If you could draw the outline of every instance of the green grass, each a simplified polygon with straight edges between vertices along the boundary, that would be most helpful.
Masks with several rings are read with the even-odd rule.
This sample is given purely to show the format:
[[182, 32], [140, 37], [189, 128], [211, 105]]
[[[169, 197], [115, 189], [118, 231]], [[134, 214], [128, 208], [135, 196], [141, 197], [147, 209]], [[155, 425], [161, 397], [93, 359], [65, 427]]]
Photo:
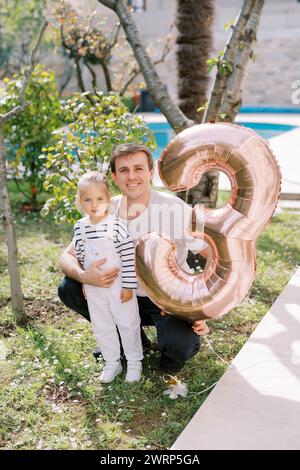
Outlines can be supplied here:
[[[94, 347], [94, 340], [91, 327], [86, 321], [64, 307], [57, 298], [57, 286], [61, 276], [57, 269], [58, 255], [71, 238], [72, 230], [69, 225], [55, 226], [51, 220], [41, 220], [38, 214], [18, 214], [19, 200], [15, 197], [13, 204], [16, 215], [21, 274], [26, 306], [30, 321], [28, 327], [21, 329], [15, 327], [10, 308], [10, 298], [4, 232], [0, 229], [0, 412], [0, 449], [152, 449], [169, 448], [210, 392], [200, 393], [219, 380], [226, 368], [225, 364], [217, 358], [204, 341], [201, 352], [187, 364], [178, 377], [188, 384], [188, 398], [170, 399], [162, 393], [168, 387], [156, 369], [160, 355], [155, 353], [145, 358], [142, 382], [133, 385], [124, 383], [124, 375], [119, 376], [113, 384], [103, 386], [99, 381], [102, 364], [96, 364], [91, 354]], [[257, 276], [249, 297], [237, 308], [217, 321], [210, 322], [211, 332], [209, 339], [217, 353], [227, 361], [232, 361], [255, 327], [280, 293], [300, 262], [300, 242], [299, 237], [300, 215], [284, 212], [274, 218], [257, 243]], [[147, 331], [154, 338], [153, 328]]]

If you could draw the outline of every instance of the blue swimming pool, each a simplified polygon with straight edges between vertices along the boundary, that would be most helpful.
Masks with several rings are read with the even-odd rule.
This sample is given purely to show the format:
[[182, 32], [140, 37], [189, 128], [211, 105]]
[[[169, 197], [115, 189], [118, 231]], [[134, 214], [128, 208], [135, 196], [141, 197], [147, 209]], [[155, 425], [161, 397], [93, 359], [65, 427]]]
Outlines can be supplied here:
[[240, 124], [246, 127], [248, 127], [252, 129], [260, 135], [265, 139], [269, 139], [285, 132], [292, 130], [296, 128], [296, 126], [284, 124], [263, 123], [253, 122], [237, 122]]
[[[154, 153], [154, 157], [158, 159], [162, 151], [167, 145], [173, 137], [174, 133], [171, 127], [168, 123], [164, 122], [148, 122], [148, 125], [152, 131], [155, 137], [157, 143], [157, 147]], [[287, 131], [293, 130], [297, 126], [282, 124], [267, 123], [251, 122], [240, 122], [243, 126], [251, 128], [265, 139], [269, 139]]]

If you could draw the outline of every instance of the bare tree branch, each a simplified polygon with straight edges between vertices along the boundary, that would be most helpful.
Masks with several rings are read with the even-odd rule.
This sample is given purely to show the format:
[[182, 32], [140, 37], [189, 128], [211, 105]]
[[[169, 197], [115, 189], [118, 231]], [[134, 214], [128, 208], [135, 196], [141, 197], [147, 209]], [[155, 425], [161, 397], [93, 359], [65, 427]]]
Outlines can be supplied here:
[[25, 94], [28, 83], [36, 64], [36, 56], [40, 46], [42, 38], [49, 22], [45, 22], [42, 27], [38, 37], [37, 42], [32, 52], [30, 65], [25, 71], [19, 98], [20, 98], [20, 104], [5, 114], [0, 116], [0, 199], [3, 213], [2, 220], [4, 226], [6, 237], [8, 257], [8, 267], [9, 273], [12, 308], [15, 320], [17, 324], [22, 324], [26, 322], [26, 314], [24, 304], [24, 297], [22, 291], [20, 273], [18, 262], [18, 252], [17, 241], [9, 198], [5, 152], [3, 132], [3, 126], [5, 122], [14, 116], [22, 112], [27, 105], [25, 98]]
[[13, 179], [16, 185], [18, 190], [21, 194], [27, 198], [31, 197], [29, 195], [29, 194], [24, 192], [21, 188], [17, 179], [17, 178], [14, 177]]
[[80, 64], [80, 60], [78, 56], [74, 56], [74, 60], [76, 68], [76, 72], [77, 76], [78, 85], [82, 93], [84, 93], [86, 90], [84, 83], [81, 69]]
[[111, 9], [115, 10], [116, 6], [118, 0], [102, 0], [104, 1], [100, 0], [102, 1], [99, 3], [101, 3], [105, 6], [106, 6]]
[[93, 90], [96, 94], [97, 88], [97, 83], [96, 74], [92, 67], [84, 57], [84, 63], [85, 65], [88, 69], [92, 77], [92, 84]]
[[253, 53], [253, 45], [256, 40], [256, 35], [259, 22], [264, 4], [264, 0], [255, 0], [253, 8], [244, 33], [241, 37], [237, 53], [236, 54], [233, 71], [228, 80], [226, 88], [226, 92], [220, 109], [220, 113], [225, 115], [225, 120], [229, 122], [233, 122], [241, 105], [242, 99], [242, 84], [245, 74], [246, 66]]
[[160, 109], [176, 132], [179, 132], [185, 128], [194, 124], [194, 122], [188, 119], [176, 105], [171, 98], [164, 85], [161, 81], [157, 73], [141, 39], [136, 25], [128, 9], [123, 0], [118, 0], [114, 1], [110, 0], [97, 0], [102, 4], [114, 10], [118, 16], [126, 35], [128, 41], [133, 49], [135, 56], [145, 80], [148, 90], [156, 104]]
[[104, 75], [107, 89], [108, 93], [110, 91], [112, 91], [112, 84], [109, 67], [108, 66], [106, 61], [104, 60], [100, 60], [100, 64], [102, 68]]
[[120, 93], [120, 96], [123, 96], [128, 87], [133, 81], [141, 72], [141, 70], [140, 69], [136, 69], [134, 68], [131, 72], [132, 74], [125, 83], [119, 93]]
[[[131, 74], [128, 79], [123, 86], [120, 92], [118, 93], [122, 96], [123, 96], [128, 87], [132, 82], [141, 72], [140, 68], [135, 67], [131, 70]], [[166, 58], [171, 50], [168, 39], [167, 39], [164, 45], [164, 47], [162, 51], [161, 57], [155, 61], [153, 63], [154, 66], [158, 65], [164, 62]], [[167, 34], [170, 34], [174, 25], [172, 24], [171, 24], [169, 29], [169, 33]]]
[[121, 24], [119, 23], [118, 22], [117, 26], [114, 39], [113, 40], [108, 49], [108, 53], [113, 49], [117, 42], [120, 30], [121, 30]]
[[73, 68], [70, 66], [67, 72], [67, 75], [65, 79], [61, 85], [60, 86], [59, 91], [60, 96], [69, 83], [71, 79], [73, 71]]
[[20, 104], [4, 115], [0, 115], [0, 122], [6, 121], [15, 116], [24, 110], [27, 105], [25, 98], [25, 93], [28, 82], [33, 71], [36, 65], [36, 56], [40, 46], [43, 36], [48, 25], [48, 21], [45, 21], [41, 29], [35, 46], [32, 52], [31, 56], [31, 60], [30, 64], [28, 68], [24, 70], [24, 77], [21, 89], [19, 98], [20, 100]]
[[[236, 19], [235, 23], [232, 27], [232, 32], [226, 46], [222, 61], [226, 66], [230, 66], [233, 68], [234, 57], [240, 40], [246, 29], [246, 26], [255, 2], [255, 0], [244, 0], [242, 7]], [[228, 79], [230, 75], [229, 69], [222, 72], [218, 66], [218, 70], [215, 79], [213, 88], [209, 102], [203, 118], [203, 122], [215, 121], [219, 121], [219, 114], [221, 106], [226, 90]]]

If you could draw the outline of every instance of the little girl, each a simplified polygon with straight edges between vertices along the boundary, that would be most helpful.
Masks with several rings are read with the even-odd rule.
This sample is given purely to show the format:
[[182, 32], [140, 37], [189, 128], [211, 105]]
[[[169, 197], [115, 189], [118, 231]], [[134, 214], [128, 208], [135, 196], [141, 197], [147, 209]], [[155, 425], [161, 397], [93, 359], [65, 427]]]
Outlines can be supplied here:
[[83, 288], [86, 296], [94, 333], [104, 359], [105, 363], [100, 379], [104, 383], [112, 382], [117, 375], [123, 370], [120, 361], [120, 343], [117, 328], [119, 332], [127, 362], [127, 369], [126, 382], [140, 381], [142, 370], [142, 361], [143, 355], [140, 334], [140, 319], [135, 292], [137, 281], [134, 266], [134, 244], [128, 233], [127, 228], [123, 221], [109, 213], [110, 197], [107, 182], [99, 173], [93, 171], [85, 174], [79, 179], [76, 197], [76, 206], [80, 211], [85, 213], [85, 217], [76, 222], [75, 227], [74, 245], [76, 256], [83, 268], [87, 269], [92, 262], [101, 258], [107, 258], [106, 264], [102, 265], [103, 269], [114, 267], [120, 267], [120, 274], [110, 288], [105, 288], [84, 284]]

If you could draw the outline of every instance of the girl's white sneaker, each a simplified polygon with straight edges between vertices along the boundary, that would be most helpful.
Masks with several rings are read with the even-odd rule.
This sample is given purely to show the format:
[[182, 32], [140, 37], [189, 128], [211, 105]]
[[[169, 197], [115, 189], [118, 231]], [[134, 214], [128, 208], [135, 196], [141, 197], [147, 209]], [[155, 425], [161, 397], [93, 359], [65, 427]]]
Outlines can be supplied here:
[[105, 362], [105, 364], [102, 372], [100, 378], [100, 382], [105, 383], [109, 383], [113, 381], [117, 375], [121, 373], [122, 371], [122, 367], [120, 361], [117, 361], [113, 362]]
[[140, 381], [142, 373], [142, 362], [140, 361], [129, 361], [127, 365], [127, 372], [125, 380], [125, 382], [131, 383]]

